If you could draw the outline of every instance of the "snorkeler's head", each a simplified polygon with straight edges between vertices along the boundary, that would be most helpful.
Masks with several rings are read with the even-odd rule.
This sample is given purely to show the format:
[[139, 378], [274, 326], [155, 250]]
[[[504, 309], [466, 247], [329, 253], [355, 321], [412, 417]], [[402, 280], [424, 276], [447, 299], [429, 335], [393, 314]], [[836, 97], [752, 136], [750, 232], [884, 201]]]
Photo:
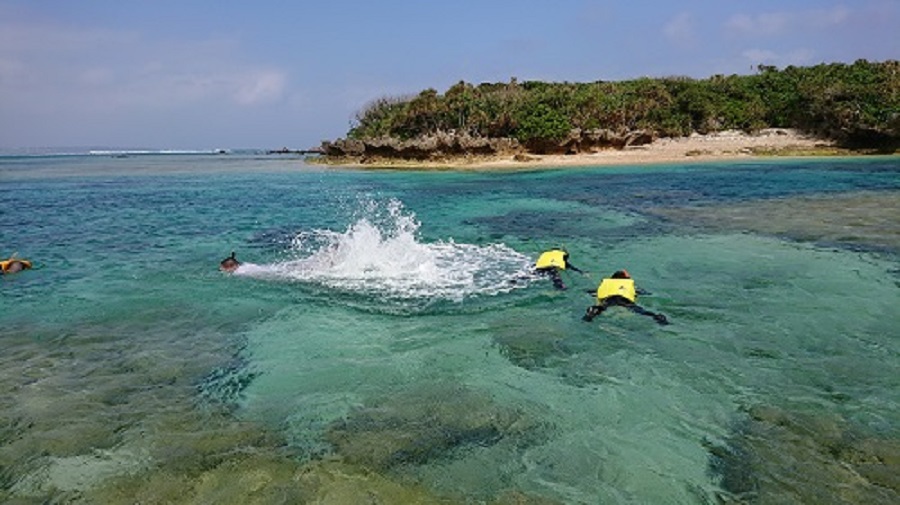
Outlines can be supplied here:
[[235, 252], [232, 251], [231, 255], [221, 261], [219, 269], [226, 272], [232, 272], [240, 266], [240, 262], [236, 258]]

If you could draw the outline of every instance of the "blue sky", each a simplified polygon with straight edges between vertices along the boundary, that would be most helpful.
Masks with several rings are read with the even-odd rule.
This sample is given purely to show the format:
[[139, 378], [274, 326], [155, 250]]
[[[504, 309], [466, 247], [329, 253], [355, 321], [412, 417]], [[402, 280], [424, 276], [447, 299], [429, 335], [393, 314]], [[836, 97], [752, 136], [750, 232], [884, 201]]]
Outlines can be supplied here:
[[900, 58], [900, 0], [758, 0], [751, 2], [732, 0], [520, 0], [390, 1], [310, 0], [299, 2], [261, 0], [251, 1], [0, 0], [0, 148], [66, 146], [142, 147], [174, 149], [312, 147], [324, 140], [344, 136], [358, 110], [377, 97], [414, 94], [431, 86], [441, 92], [460, 80], [474, 83], [506, 81], [510, 79], [580, 82], [680, 75], [703, 78], [715, 74], [751, 74], [758, 64], [783, 66]]

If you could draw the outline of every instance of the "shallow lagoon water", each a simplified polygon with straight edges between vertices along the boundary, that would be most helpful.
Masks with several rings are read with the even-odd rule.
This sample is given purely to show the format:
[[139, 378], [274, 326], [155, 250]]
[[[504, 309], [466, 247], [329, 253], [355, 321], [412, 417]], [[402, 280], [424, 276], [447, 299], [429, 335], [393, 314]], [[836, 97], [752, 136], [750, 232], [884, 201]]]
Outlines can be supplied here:
[[[876, 226], [896, 226], [900, 213], [900, 163], [895, 158], [581, 169], [509, 173], [380, 172], [312, 168], [297, 160], [262, 156], [31, 157], [0, 159], [0, 245], [36, 261], [38, 269], [2, 278], [3, 402], [0, 494], [5, 500], [340, 502], [349, 488], [366, 490], [384, 502], [704, 503], [786, 496], [804, 501], [836, 477], [823, 469], [858, 463], [836, 459], [835, 439], [874, 460], [897, 455], [867, 454], [865, 446], [897, 447], [899, 280], [895, 242], [874, 239], [868, 222], [841, 222], [842, 210], [817, 203], [864, 193], [886, 216]], [[651, 295], [640, 299], [674, 323], [660, 328], [649, 319], [612, 309], [589, 324], [580, 320], [600, 277], [625, 267]], [[775, 438], [784, 455], [819, 443], [821, 458], [799, 471], [752, 446], [760, 428], [745, 428], [762, 407], [809, 428], [808, 439]], [[564, 244], [587, 276], [564, 274], [570, 289], [559, 293], [527, 267], [542, 249]], [[875, 503], [896, 498], [896, 483], [872, 478], [857, 494]], [[216, 272], [217, 261], [234, 249], [245, 263], [235, 276]], [[808, 214], [808, 228], [788, 212], [766, 212], [793, 203]], [[842, 233], [821, 233], [821, 221], [842, 227]], [[792, 216], [789, 227], [774, 226], [779, 215]]]

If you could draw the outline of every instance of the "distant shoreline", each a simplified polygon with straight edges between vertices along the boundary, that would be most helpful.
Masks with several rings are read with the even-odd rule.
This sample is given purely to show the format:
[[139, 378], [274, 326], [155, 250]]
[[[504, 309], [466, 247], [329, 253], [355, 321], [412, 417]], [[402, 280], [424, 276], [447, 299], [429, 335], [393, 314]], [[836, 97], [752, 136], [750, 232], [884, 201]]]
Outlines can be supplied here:
[[737, 131], [728, 131], [704, 135], [695, 134], [689, 137], [658, 139], [649, 144], [621, 149], [607, 149], [590, 153], [542, 155], [534, 154], [525, 154], [489, 156], [460, 156], [423, 160], [414, 160], [387, 158], [354, 159], [350, 158], [311, 158], [306, 161], [310, 164], [354, 168], [435, 169], [514, 169], [595, 166], [645, 165], [690, 162], [761, 159], [777, 157], [810, 157], [863, 156], [871, 153], [841, 148], [830, 141], [812, 137], [787, 129], [770, 129], [757, 134], [748, 134]]

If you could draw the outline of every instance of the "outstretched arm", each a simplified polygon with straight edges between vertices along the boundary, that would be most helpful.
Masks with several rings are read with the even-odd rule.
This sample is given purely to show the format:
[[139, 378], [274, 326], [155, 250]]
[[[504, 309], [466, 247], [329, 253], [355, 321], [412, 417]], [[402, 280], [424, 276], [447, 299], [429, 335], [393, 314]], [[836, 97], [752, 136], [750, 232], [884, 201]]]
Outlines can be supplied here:
[[583, 321], [590, 322], [592, 321], [592, 319], [604, 311], [608, 306], [605, 300], [595, 305], [588, 307], [585, 314], [582, 318]]
[[593, 318], [600, 314], [603, 309], [599, 306], [589, 306], [582, 318], [583, 321], [587, 322], [591, 322]]

